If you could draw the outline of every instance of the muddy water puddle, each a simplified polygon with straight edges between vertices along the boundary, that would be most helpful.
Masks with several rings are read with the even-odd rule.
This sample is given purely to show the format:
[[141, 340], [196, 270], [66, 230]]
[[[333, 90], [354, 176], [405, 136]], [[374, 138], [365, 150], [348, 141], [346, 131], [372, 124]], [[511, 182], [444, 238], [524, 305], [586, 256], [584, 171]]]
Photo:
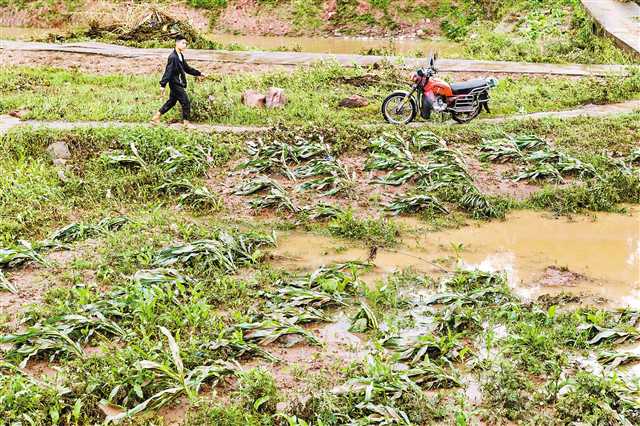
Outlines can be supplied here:
[[[442, 39], [396, 38], [348, 37], [310, 37], [242, 35], [207, 33], [206, 37], [219, 43], [228, 48], [235, 46], [243, 50], [254, 50], [271, 51], [275, 50], [294, 51], [314, 53], [351, 54], [363, 54], [369, 52], [375, 54], [388, 54], [410, 56], [424, 56], [433, 51], [449, 57], [459, 52], [460, 48], [456, 43]], [[62, 35], [66, 33], [67, 29], [59, 28], [0, 27], [0, 39], [27, 41], [37, 40], [45, 38], [50, 34]]]
[[360, 54], [371, 50], [376, 51], [383, 51], [399, 55], [427, 55], [431, 50], [443, 55], [456, 53], [459, 49], [456, 43], [439, 39], [395, 38], [391, 39], [363, 37], [298, 37], [276, 36], [237, 35], [229, 34], [209, 34], [208, 37], [226, 46], [235, 44], [252, 49], [263, 50], [292, 50], [313, 53]]
[[[425, 225], [415, 219], [400, 219], [408, 229], [404, 233], [402, 244], [393, 249], [379, 249], [374, 261], [375, 268], [361, 277], [370, 284], [391, 273], [409, 268], [417, 272], [436, 275], [442, 272], [441, 264], [452, 269], [456, 263], [464, 268], [505, 272], [514, 291], [523, 298], [530, 299], [542, 294], [554, 294], [566, 292], [590, 297], [591, 301], [602, 303], [607, 300], [609, 306], [640, 307], [640, 209], [632, 208], [630, 214], [598, 214], [594, 216], [554, 217], [550, 214], [531, 211], [520, 211], [510, 214], [506, 220], [475, 224], [454, 230], [428, 232]], [[296, 231], [279, 236], [279, 245], [274, 254], [282, 256], [279, 261], [280, 266], [293, 269], [308, 270], [334, 262], [353, 260], [366, 260], [369, 254], [369, 247], [329, 237]]]

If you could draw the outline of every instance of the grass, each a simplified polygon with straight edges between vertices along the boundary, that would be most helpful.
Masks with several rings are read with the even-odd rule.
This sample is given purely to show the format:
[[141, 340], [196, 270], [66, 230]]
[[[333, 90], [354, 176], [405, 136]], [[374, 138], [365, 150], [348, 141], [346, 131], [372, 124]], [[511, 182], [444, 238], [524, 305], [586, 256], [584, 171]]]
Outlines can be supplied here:
[[[272, 229], [309, 229], [352, 240], [348, 246], [370, 252], [374, 265], [376, 249], [398, 245], [403, 228], [381, 211], [360, 211], [357, 199], [341, 195], [294, 214], [284, 213], [245, 218], [208, 184], [216, 173], [247, 173], [250, 197], [262, 197], [280, 178], [254, 180], [262, 174], [293, 176], [300, 180], [331, 175], [346, 159], [384, 153], [377, 165], [399, 166], [390, 151], [413, 163], [444, 162], [465, 177], [466, 165], [458, 163], [459, 155], [479, 156], [483, 139], [499, 152], [514, 145], [525, 154], [508, 161], [517, 161], [544, 147], [530, 141], [545, 140], [555, 150], [594, 166], [599, 178], [576, 175], [573, 187], [545, 186], [523, 206], [564, 211], [616, 209], [620, 202], [637, 203], [639, 191], [634, 160], [639, 131], [637, 114], [619, 117], [437, 127], [428, 133], [399, 128], [397, 135], [383, 135], [380, 129], [358, 129], [345, 124], [325, 129], [312, 125], [279, 127], [245, 152], [245, 137], [147, 128], [60, 131], [16, 129], [1, 138], [0, 246], [8, 249], [2, 269], [20, 296], [30, 272], [48, 277], [40, 302], [10, 314], [1, 329], [0, 410], [7, 421], [46, 425], [97, 424], [106, 420], [100, 404], [118, 408], [129, 424], [161, 424], [158, 407], [171, 407], [180, 396], [190, 405], [185, 424], [281, 425], [372, 423], [423, 424], [467, 422], [555, 424], [568, 418], [593, 425], [637, 420], [637, 390], [623, 378], [575, 371], [569, 362], [574, 357], [594, 355], [605, 367], [633, 363], [635, 358], [620, 354], [620, 343], [637, 340], [637, 312], [562, 305], [562, 299], [521, 300], [511, 292], [503, 274], [478, 271], [454, 271], [442, 277], [405, 272], [368, 286], [360, 279], [379, 268], [360, 261], [297, 269], [295, 261], [272, 254]], [[324, 327], [344, 327], [330, 322], [339, 309], [367, 347], [362, 359], [329, 361]], [[443, 186], [430, 194], [454, 214], [483, 207], [477, 192], [445, 192]], [[45, 150], [53, 141], [66, 141], [72, 153], [66, 183], [59, 180]], [[219, 209], [190, 207], [181, 196], [186, 182], [194, 188], [206, 187], [226, 204]], [[19, 371], [21, 361], [29, 372], [36, 362], [60, 369], [55, 382]], [[479, 407], [471, 407], [463, 397], [468, 378], [477, 378], [483, 396]], [[73, 252], [73, 259], [47, 264], [51, 246], [37, 243], [50, 240]], [[409, 210], [417, 206], [433, 210], [432, 198], [420, 197], [399, 206]], [[105, 161], [105, 153], [136, 157], [134, 164]], [[301, 350], [304, 363], [286, 361]], [[409, 181], [401, 193], [421, 189]], [[281, 384], [289, 376], [294, 390]], [[525, 144], [521, 135], [537, 135]], [[167, 181], [176, 187], [159, 190]], [[232, 169], [245, 160], [246, 169]], [[500, 208], [500, 200], [488, 199]]]
[[[326, 64], [289, 72], [270, 72], [264, 75], [248, 74], [213, 76], [201, 83], [192, 84], [189, 89], [193, 105], [193, 121], [217, 124], [252, 125], [275, 124], [285, 122], [289, 125], [332, 122], [354, 124], [381, 123], [379, 108], [383, 98], [406, 79], [404, 75], [392, 70], [385, 70], [382, 75], [383, 83], [363, 88], [355, 88], [339, 79], [344, 77], [361, 74], [364, 70], [346, 69], [336, 64]], [[0, 78], [6, 91], [0, 104], [0, 113], [6, 113], [14, 109], [28, 109], [27, 118], [37, 119], [77, 121], [81, 120], [146, 122], [164, 101], [159, 96], [159, 76], [108, 75], [100, 76], [48, 68], [5, 68], [0, 68]], [[591, 103], [607, 103], [638, 98], [640, 93], [640, 75], [635, 71], [631, 77], [599, 78], [535, 77], [505, 78], [492, 93], [492, 112], [497, 115], [565, 109]], [[272, 85], [285, 89], [289, 102], [283, 109], [273, 110], [246, 107], [240, 103], [241, 94], [249, 87], [258, 90], [265, 90]], [[368, 107], [356, 109], [337, 107], [340, 100], [355, 93], [361, 94], [372, 101]], [[179, 119], [178, 108], [167, 115], [168, 120]]]

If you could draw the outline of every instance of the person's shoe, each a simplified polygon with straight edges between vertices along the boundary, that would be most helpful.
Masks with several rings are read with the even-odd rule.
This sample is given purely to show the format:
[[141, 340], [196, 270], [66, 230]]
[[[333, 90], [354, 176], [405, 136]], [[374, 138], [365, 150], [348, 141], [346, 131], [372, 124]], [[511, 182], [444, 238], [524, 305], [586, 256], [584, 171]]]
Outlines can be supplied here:
[[158, 112], [156, 112], [153, 116], [150, 121], [153, 124], [160, 124], [161, 114]]

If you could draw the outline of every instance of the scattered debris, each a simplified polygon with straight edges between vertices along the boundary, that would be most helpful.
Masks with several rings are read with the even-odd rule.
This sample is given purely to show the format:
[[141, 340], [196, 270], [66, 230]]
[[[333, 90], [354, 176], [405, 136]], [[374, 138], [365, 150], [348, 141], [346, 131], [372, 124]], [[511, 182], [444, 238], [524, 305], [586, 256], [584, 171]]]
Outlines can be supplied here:
[[352, 95], [348, 97], [341, 100], [338, 105], [345, 108], [359, 108], [364, 107], [369, 105], [368, 99], [362, 96], [358, 95]]

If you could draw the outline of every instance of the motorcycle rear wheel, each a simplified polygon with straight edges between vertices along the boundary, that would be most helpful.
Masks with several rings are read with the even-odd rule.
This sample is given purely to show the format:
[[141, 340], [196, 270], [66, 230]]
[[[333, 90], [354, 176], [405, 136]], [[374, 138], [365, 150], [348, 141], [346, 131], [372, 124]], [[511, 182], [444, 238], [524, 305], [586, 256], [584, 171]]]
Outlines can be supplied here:
[[460, 112], [451, 111], [451, 116], [453, 120], [461, 124], [464, 124], [469, 122], [475, 118], [480, 114], [482, 106], [481, 104], [478, 104], [476, 108], [472, 112], [458, 113]]
[[402, 103], [406, 96], [406, 94], [397, 92], [391, 94], [383, 101], [381, 109], [382, 115], [388, 123], [395, 124], [408, 124], [414, 120], [418, 111], [417, 105], [415, 99], [410, 96], [403, 106]]

